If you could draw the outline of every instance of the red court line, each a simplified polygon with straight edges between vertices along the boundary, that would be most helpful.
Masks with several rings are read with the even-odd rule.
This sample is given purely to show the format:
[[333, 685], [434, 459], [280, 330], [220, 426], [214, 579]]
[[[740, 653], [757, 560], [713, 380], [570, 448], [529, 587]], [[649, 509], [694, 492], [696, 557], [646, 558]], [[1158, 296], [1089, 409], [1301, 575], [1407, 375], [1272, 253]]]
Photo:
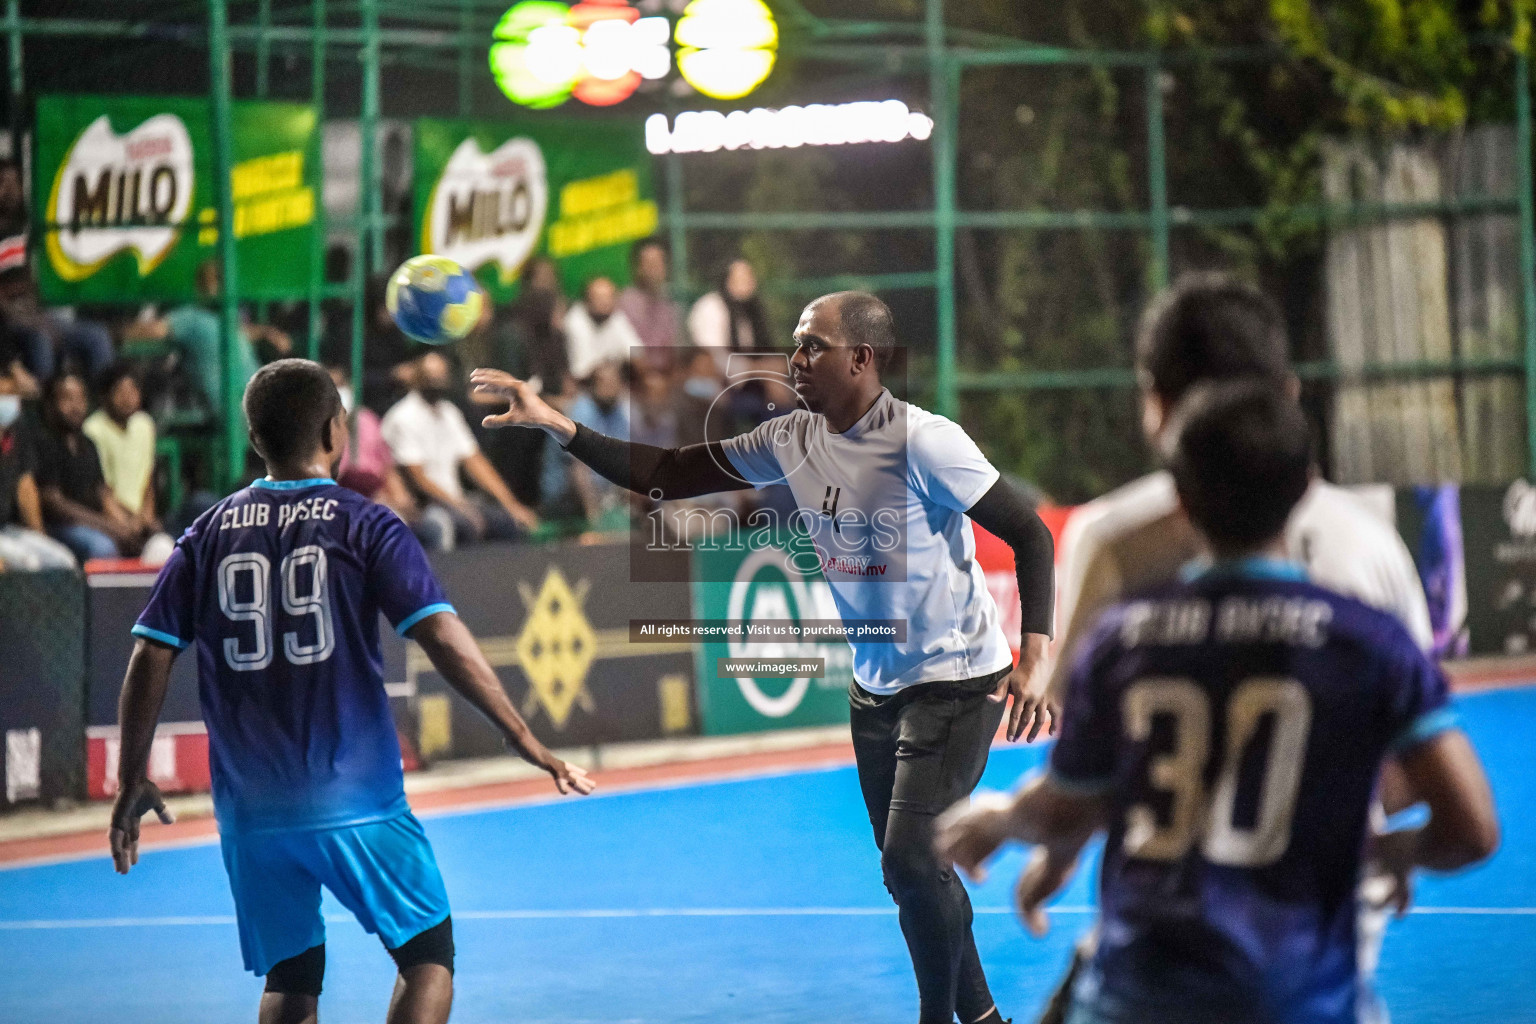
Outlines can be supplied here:
[[[850, 740], [802, 748], [760, 752], [592, 772], [600, 791], [625, 791], [685, 782], [703, 782], [721, 778], [851, 764], [854, 756]], [[543, 776], [512, 781], [423, 792], [409, 796], [414, 812], [446, 812], [467, 810], [483, 806], [506, 806], [538, 800], [560, 799], [551, 781]], [[0, 865], [107, 855], [107, 841], [104, 829], [0, 842]], [[215, 819], [205, 815], [168, 825], [146, 822], [141, 831], [141, 850], [208, 840], [217, 835]]]

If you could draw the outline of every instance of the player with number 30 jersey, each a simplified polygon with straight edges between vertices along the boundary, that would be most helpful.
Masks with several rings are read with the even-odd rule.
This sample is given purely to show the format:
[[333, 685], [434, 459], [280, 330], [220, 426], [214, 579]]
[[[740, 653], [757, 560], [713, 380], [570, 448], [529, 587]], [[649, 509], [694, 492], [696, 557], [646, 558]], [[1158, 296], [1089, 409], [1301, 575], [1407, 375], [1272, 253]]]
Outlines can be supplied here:
[[[938, 828], [942, 852], [971, 875], [1010, 837], [1038, 845], [1017, 890], [1020, 908], [1036, 935], [1048, 927], [1041, 904], [1065, 882], [1089, 837], [1104, 829], [1098, 948], [1075, 981], [1064, 1015], [1067, 1024], [1360, 1024], [1375, 1011], [1357, 967], [1357, 888], [1368, 847], [1397, 885], [1396, 905], [1406, 909], [1408, 877], [1415, 867], [1453, 871], [1492, 855], [1499, 829], [1481, 763], [1454, 719], [1445, 678], [1393, 616], [1306, 581], [1304, 568], [1286, 558], [1285, 523], [1310, 484], [1311, 438], [1303, 411], [1265, 379], [1198, 384], [1176, 408], [1163, 449], [1181, 504], [1213, 559], [1178, 582], [1137, 595], [1105, 613], [1072, 663], [1062, 729], [1045, 772], [1012, 797], [953, 808]], [[1371, 835], [1370, 809], [1384, 760], [1391, 757], [1430, 811], [1423, 828]]]
[[1190, 1020], [1352, 1022], [1357, 994], [1355, 893], [1378, 768], [1385, 754], [1402, 754], [1455, 724], [1444, 678], [1394, 617], [1306, 582], [1295, 564], [1256, 558], [1222, 564], [1190, 582], [1145, 595], [1105, 615], [1073, 669], [1062, 733], [1049, 761], [1052, 780], [1065, 789], [1112, 794], [1104, 856], [1099, 951], [1087, 982], [1094, 1002], [1123, 1011], [1106, 1017], [1162, 1020], [1156, 1009], [1175, 993], [1204, 1007], [1184, 1004]]

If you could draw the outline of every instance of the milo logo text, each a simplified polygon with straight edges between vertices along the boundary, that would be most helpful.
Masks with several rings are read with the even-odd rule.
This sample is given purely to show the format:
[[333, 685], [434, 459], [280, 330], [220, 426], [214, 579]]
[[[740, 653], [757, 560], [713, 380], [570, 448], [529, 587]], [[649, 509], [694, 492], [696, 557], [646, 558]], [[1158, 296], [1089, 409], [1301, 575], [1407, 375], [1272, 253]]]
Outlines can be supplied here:
[[80, 134], [58, 169], [46, 203], [46, 218], [60, 229], [47, 232], [46, 251], [56, 273], [67, 281], [81, 280], [119, 251], [132, 250], [137, 254], [141, 277], [153, 271], [173, 247], [193, 201], [193, 147], [184, 122], [173, 114], [154, 115], [125, 135], [116, 135], [106, 114], [96, 119]]
[[494, 263], [502, 280], [509, 283], [534, 249], [544, 225], [548, 204], [548, 188], [544, 158], [538, 146], [531, 139], [514, 137], [487, 154], [472, 137], [461, 142], [452, 154], [432, 194], [422, 226], [422, 251], [448, 256], [470, 270]]

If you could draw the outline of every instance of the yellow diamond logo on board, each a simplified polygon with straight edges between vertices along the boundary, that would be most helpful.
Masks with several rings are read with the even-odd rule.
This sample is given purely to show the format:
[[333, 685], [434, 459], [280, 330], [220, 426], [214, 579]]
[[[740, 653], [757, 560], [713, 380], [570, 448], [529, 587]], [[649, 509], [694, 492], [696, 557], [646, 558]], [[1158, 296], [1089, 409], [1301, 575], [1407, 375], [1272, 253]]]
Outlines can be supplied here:
[[582, 608], [587, 589], [585, 580], [574, 590], [558, 568], [551, 566], [536, 596], [525, 584], [518, 586], [530, 613], [515, 644], [520, 664], [530, 683], [530, 692], [524, 708], [525, 716], [543, 707], [555, 728], [564, 728], [574, 707], [579, 704], [584, 710], [593, 711], [593, 702], [585, 687], [585, 680], [596, 654], [596, 635]]

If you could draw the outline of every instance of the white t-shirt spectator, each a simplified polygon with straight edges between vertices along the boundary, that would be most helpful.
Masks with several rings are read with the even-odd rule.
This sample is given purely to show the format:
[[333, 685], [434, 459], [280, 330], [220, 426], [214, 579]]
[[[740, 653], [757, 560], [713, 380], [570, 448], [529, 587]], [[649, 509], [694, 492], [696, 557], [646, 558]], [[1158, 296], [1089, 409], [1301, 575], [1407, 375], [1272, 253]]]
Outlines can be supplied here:
[[589, 376], [599, 364], [609, 361], [627, 362], [631, 359], [633, 350], [642, 346], [641, 339], [623, 312], [618, 309], [600, 324], [595, 322], [583, 303], [579, 302], [572, 306], [565, 318], [568, 358], [571, 375], [577, 380], [582, 380]]
[[462, 412], [447, 398], [430, 405], [417, 391], [412, 391], [388, 410], [382, 421], [382, 432], [396, 463], [402, 466], [420, 466], [429, 480], [456, 499], [464, 497], [459, 474], [460, 464], [480, 450]]
[[[698, 299], [691, 308], [687, 320], [688, 335], [694, 345], [703, 348], [733, 350], [737, 348], [733, 337], [731, 314], [726, 302], [719, 292], [710, 292]], [[749, 349], [757, 346], [759, 340], [752, 338], [741, 347]], [[747, 326], [746, 333], [750, 335], [751, 331]]]

